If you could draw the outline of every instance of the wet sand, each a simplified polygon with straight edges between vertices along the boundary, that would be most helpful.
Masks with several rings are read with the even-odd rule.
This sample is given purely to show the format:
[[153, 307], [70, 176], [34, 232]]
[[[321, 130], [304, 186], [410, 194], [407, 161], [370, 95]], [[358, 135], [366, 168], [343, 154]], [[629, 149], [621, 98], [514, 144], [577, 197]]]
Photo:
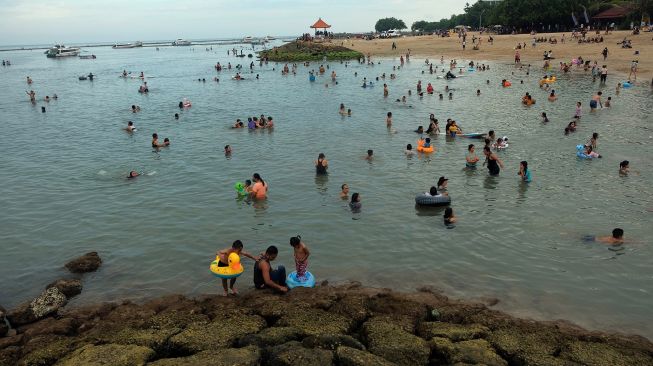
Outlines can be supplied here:
[[[493, 35], [494, 41], [492, 45], [487, 42], [488, 34], [482, 34], [482, 43], [479, 50], [472, 50], [472, 37], [479, 33], [468, 33], [465, 52], [462, 50], [461, 39], [454, 37], [443, 38], [434, 36], [405, 37], [392, 39], [377, 39], [369, 41], [358, 39], [344, 42], [346, 46], [367, 55], [389, 57], [405, 54], [409, 48], [412, 56], [429, 58], [434, 62], [438, 63], [441, 56], [448, 60], [452, 58], [463, 60], [495, 60], [509, 63], [514, 61], [516, 43], [527, 43], [527, 48], [520, 50], [522, 64], [530, 64], [536, 67], [543, 65], [543, 51], [553, 51], [554, 59], [550, 62], [554, 67], [561, 62], [569, 62], [580, 55], [584, 60], [598, 61], [599, 65], [607, 64], [609, 72], [616, 72], [628, 74], [632, 60], [639, 60], [638, 81], [650, 81], [653, 68], [653, 33], [642, 33], [638, 35], [633, 35], [628, 31], [616, 31], [608, 35], [600, 34], [605, 38], [603, 43], [578, 43], [570, 40], [570, 32], [565, 33], [565, 43], [560, 43], [563, 33], [541, 33], [535, 37], [557, 37], [558, 44], [538, 43], [535, 48], [531, 47], [532, 36], [527, 34], [513, 35]], [[624, 49], [616, 44], [625, 38], [632, 40], [633, 49]], [[603, 62], [602, 50], [607, 47], [609, 52], [607, 60]], [[396, 51], [391, 49], [392, 42], [396, 42], [397, 47]], [[633, 55], [636, 50], [640, 51], [640, 55]], [[589, 38], [596, 35], [587, 33]]]

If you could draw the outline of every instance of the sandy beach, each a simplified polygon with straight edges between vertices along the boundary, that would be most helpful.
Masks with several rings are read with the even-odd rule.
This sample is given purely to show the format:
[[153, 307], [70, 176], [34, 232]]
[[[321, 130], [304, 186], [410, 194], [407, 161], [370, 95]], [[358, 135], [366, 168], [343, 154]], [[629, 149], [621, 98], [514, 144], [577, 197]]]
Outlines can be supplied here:
[[[599, 43], [580, 43], [570, 40], [571, 33], [544, 33], [536, 35], [536, 37], [555, 37], [559, 40], [557, 44], [544, 43], [537, 43], [536, 47], [531, 47], [532, 36], [528, 34], [508, 35], [492, 35], [494, 39], [493, 45], [487, 42], [488, 34], [482, 34], [482, 43], [479, 50], [472, 50], [472, 36], [480, 37], [479, 33], [468, 33], [466, 50], [462, 51], [461, 40], [457, 37], [444, 38], [435, 36], [423, 36], [388, 39], [377, 39], [369, 41], [358, 39], [346, 42], [347, 46], [365, 54], [369, 53], [373, 56], [398, 56], [406, 53], [409, 48], [412, 56], [427, 57], [434, 59], [444, 56], [447, 60], [453, 58], [465, 60], [494, 60], [508, 62], [514, 61], [516, 43], [527, 43], [526, 49], [520, 50], [522, 63], [542, 67], [544, 51], [553, 51], [555, 59], [551, 61], [553, 66], [561, 62], [569, 62], [574, 58], [582, 56], [584, 60], [599, 61], [599, 65], [606, 64], [611, 72], [616, 72], [628, 74], [632, 60], [639, 60], [638, 81], [649, 80], [653, 69], [653, 34], [645, 33], [633, 36], [630, 31], [615, 31], [608, 35], [602, 34], [605, 42]], [[632, 41], [633, 49], [623, 49], [617, 43], [622, 41], [626, 37]], [[607, 59], [604, 64], [601, 53], [605, 46], [609, 52]], [[391, 46], [394, 41], [397, 45], [397, 49], [393, 51]], [[559, 42], [564, 34], [566, 39], [564, 43]], [[633, 55], [637, 49], [640, 55]], [[596, 35], [587, 33], [589, 38]]]

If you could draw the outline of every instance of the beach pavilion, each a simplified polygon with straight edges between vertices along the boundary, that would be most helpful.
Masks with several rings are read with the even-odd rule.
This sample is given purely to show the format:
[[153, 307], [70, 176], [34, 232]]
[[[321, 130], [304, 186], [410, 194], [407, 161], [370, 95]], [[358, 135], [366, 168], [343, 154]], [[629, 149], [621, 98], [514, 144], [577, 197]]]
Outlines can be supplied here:
[[331, 28], [331, 25], [328, 24], [320, 18], [314, 23], [314, 24], [309, 27], [313, 29], [314, 29], [317, 36], [318, 29], [322, 29], [324, 34], [325, 36], [328, 28]]

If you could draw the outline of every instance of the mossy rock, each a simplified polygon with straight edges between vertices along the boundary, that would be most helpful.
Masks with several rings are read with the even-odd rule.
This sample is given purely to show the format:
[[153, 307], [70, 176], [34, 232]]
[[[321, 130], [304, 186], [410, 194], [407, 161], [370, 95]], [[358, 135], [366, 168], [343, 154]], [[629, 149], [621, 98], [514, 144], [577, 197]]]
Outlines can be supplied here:
[[71, 338], [62, 338], [52, 341], [51, 337], [45, 337], [43, 338], [49, 338], [49, 342], [45, 343], [45, 339], [41, 342], [35, 339], [35, 341], [39, 343], [39, 345], [33, 345], [33, 351], [32, 351], [21, 358], [18, 363], [19, 366], [45, 366], [54, 364], [76, 348], [76, 341]]
[[277, 322], [276, 326], [281, 326], [294, 327], [309, 335], [334, 334], [347, 334], [352, 328], [354, 324], [352, 320], [346, 317], [319, 309], [299, 308], [287, 313]]
[[363, 322], [369, 317], [370, 313], [368, 307], [369, 297], [364, 295], [346, 295], [334, 304], [329, 310], [330, 312], [344, 316], [352, 319], [356, 322]]
[[184, 328], [190, 324], [195, 323], [209, 323], [209, 319], [206, 315], [199, 313], [193, 313], [185, 311], [180, 311], [175, 310], [171, 311], [166, 311], [156, 314], [145, 322], [144, 327], [149, 328], [161, 329], [168, 328]]
[[162, 359], [156, 361], [148, 364], [148, 366], [195, 366], [199, 365], [204, 366], [256, 366], [260, 365], [261, 353], [257, 347], [249, 347], [235, 349], [231, 348], [217, 351], [205, 351], [186, 357]]
[[270, 352], [268, 364], [272, 366], [318, 366], [333, 365], [333, 353], [329, 351], [320, 349], [309, 349], [303, 348], [299, 342], [293, 341], [272, 348]]
[[255, 315], [235, 315], [230, 317], [220, 318], [209, 324], [199, 323], [190, 325], [183, 331], [170, 338], [169, 345], [174, 352], [185, 353], [195, 353], [206, 350], [214, 350], [220, 348], [230, 348], [235, 344], [236, 340], [248, 334], [257, 333], [266, 326], [265, 320], [259, 316]]
[[489, 329], [484, 326], [476, 324], [465, 325], [440, 322], [424, 322], [419, 325], [418, 335], [426, 339], [430, 339], [434, 337], [442, 337], [447, 338], [455, 342], [480, 338], [484, 337], [489, 333]]
[[336, 356], [339, 366], [366, 366], [370, 365], [381, 366], [393, 366], [395, 364], [383, 358], [368, 352], [353, 348], [344, 346], [337, 347]]
[[173, 336], [181, 332], [182, 330], [178, 328], [154, 329], [144, 329], [124, 328], [116, 333], [107, 335], [104, 340], [108, 343], [127, 345], [135, 345], [147, 347], [159, 352], [163, 350], [167, 344], [168, 340]]
[[451, 364], [456, 364], [460, 363], [467, 364], [478, 364], [490, 366], [507, 366], [508, 362], [500, 357], [486, 340], [480, 339], [469, 340], [456, 343], [451, 342], [448, 338], [435, 337], [431, 342], [434, 351], [434, 355], [441, 361]]
[[629, 349], [620, 349], [604, 343], [578, 341], [574, 341], [567, 344], [563, 349], [559, 357], [567, 359], [584, 365], [601, 366], [628, 366], [632, 365], [645, 366], [653, 365], [653, 355], [644, 353], [643, 351], [636, 351]]
[[558, 333], [545, 328], [543, 331], [528, 332], [518, 329], [502, 329], [492, 333], [486, 338], [504, 357], [511, 358], [515, 356], [530, 355], [549, 355], [554, 356], [558, 354], [560, 350], [560, 346], [565, 343], [565, 339]]
[[344, 346], [361, 350], [365, 349], [364, 345], [354, 338], [348, 335], [338, 334], [324, 334], [320, 335], [311, 336], [307, 337], [302, 340], [302, 345], [307, 348], [318, 348], [330, 350], [336, 350], [339, 346]]
[[238, 341], [239, 346], [255, 345], [261, 347], [273, 346], [282, 344], [291, 341], [300, 339], [305, 335], [303, 331], [293, 327], [272, 327], [264, 329], [258, 333], [254, 334], [249, 334], [245, 336]]
[[12, 366], [16, 365], [16, 363], [19, 357], [21, 352], [20, 347], [16, 346], [10, 346], [0, 350], [0, 366]]
[[426, 341], [423, 339], [405, 331], [400, 327], [394, 324], [381, 321], [368, 321], [363, 326], [363, 333], [369, 351], [374, 354], [400, 365], [426, 365], [429, 359], [430, 349]]
[[56, 366], [137, 366], [144, 365], [156, 354], [153, 350], [146, 347], [130, 345], [105, 344], [107, 345], [86, 345], [74, 351], [65, 358], [57, 363]]

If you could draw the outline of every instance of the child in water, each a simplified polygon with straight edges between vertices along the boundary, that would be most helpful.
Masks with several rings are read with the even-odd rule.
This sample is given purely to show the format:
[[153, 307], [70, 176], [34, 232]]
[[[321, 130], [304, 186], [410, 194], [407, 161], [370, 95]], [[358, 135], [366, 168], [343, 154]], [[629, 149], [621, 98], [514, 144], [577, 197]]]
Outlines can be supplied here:
[[307, 246], [301, 240], [301, 236], [290, 237], [290, 244], [294, 249], [294, 255], [297, 277], [299, 280], [305, 279], [308, 263], [308, 259], [310, 252]]
[[629, 172], [629, 161], [627, 160], [625, 160], [621, 162], [619, 166], [619, 175], [623, 176], [627, 176]]
[[454, 215], [453, 210], [451, 207], [447, 207], [445, 210], [444, 215], [444, 223], [447, 227], [448, 226], [452, 225], [457, 222], [457, 217]]
[[[239, 240], [235, 240], [230, 248], [223, 249], [217, 252], [216, 255], [219, 259], [218, 263], [218, 267], [229, 267], [228, 258], [231, 253], [235, 253], [240, 256], [244, 256], [251, 259], [255, 261], [259, 259], [248, 253], [243, 251], [243, 243]], [[227, 279], [222, 279], [222, 283], [224, 291], [223, 296], [228, 296], [228, 290], [231, 289], [231, 294], [237, 295], [238, 291], [234, 287], [237, 278], [231, 278], [228, 287]]]

